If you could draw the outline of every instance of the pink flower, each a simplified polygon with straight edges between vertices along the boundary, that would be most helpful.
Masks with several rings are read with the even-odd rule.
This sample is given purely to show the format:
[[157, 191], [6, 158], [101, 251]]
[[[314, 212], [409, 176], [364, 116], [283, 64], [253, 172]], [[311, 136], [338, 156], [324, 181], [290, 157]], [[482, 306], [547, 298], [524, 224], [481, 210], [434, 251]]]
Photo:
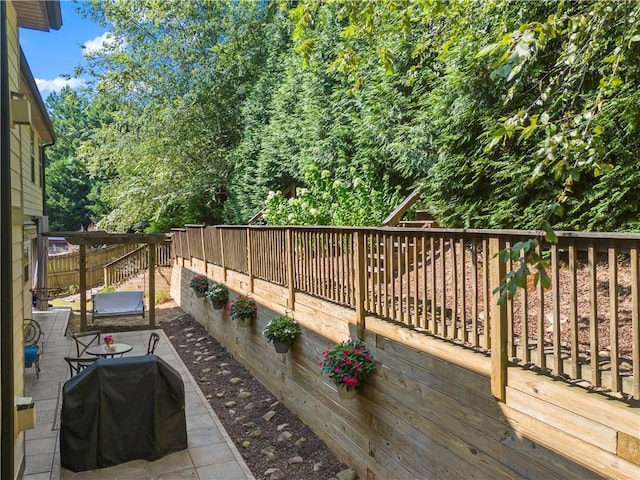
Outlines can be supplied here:
[[335, 368], [334, 366], [334, 372], [339, 372], [340, 370], [340, 368], [336, 366]]
[[365, 362], [366, 361], [372, 360], [371, 359], [370, 355], [365, 355], [364, 360], [365, 358]]
[[356, 362], [355, 365], [356, 369], [357, 368], [361, 366], [361, 362]]
[[346, 366], [347, 365], [350, 365], [352, 363], [350, 359], [347, 358], [345, 361]]

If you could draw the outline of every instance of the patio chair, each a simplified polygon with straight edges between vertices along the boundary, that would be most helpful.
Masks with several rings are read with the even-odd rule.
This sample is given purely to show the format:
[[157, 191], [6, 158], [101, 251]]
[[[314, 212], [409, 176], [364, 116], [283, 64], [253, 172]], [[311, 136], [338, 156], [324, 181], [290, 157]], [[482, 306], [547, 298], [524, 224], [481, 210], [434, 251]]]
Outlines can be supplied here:
[[154, 354], [157, 345], [160, 339], [160, 335], [155, 332], [151, 332], [148, 344], [147, 353], [145, 354], [149, 355]]
[[72, 358], [74, 357], [64, 357], [64, 361], [65, 360], [69, 366], [70, 372], [70, 377], [72, 378], [86, 368], [91, 365], [100, 357]]
[[91, 331], [73, 334], [72, 335], [74, 342], [75, 340], [77, 357], [82, 357], [88, 347], [100, 344], [101, 332], [97, 330], [93, 330], [95, 331]]

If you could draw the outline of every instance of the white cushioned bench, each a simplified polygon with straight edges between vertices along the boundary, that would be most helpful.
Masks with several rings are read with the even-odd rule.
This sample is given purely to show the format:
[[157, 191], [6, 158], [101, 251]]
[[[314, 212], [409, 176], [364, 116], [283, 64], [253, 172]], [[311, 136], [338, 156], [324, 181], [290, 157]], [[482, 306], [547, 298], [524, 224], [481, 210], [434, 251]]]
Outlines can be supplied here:
[[93, 318], [120, 316], [135, 316], [140, 315], [144, 318], [145, 309], [144, 302], [144, 292], [140, 291], [123, 291], [117, 292], [100, 293], [93, 295], [92, 299], [93, 303]]

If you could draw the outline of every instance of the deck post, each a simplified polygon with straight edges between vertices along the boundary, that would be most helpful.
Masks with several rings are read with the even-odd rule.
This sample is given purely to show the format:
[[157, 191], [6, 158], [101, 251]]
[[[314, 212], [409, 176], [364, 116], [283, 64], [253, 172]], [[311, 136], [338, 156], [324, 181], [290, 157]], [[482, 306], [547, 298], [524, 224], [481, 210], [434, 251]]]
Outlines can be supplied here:
[[86, 245], [82, 243], [79, 247], [79, 278], [80, 300], [80, 332], [87, 332], [87, 308], [86, 304], [87, 300], [86, 295], [87, 284], [86, 279], [87, 269], [86, 260], [87, 262], [86, 253]]
[[150, 328], [156, 328], [155, 319], [155, 275], [156, 253], [156, 244], [151, 244], [151, 242], [148, 246], [148, 258], [149, 280], [149, 324]]
[[227, 271], [224, 252], [224, 245], [223, 230], [222, 228], [218, 228], [219, 236], [220, 240], [221, 262], [221, 264], [223, 272], [223, 282], [227, 282]]
[[491, 297], [489, 304], [489, 312], [491, 344], [491, 393], [498, 400], [504, 402], [506, 398], [507, 368], [508, 357], [507, 318], [507, 306], [505, 301], [502, 305], [498, 305], [500, 292], [492, 293], [495, 289], [499, 287], [506, 273], [506, 265], [501, 262], [498, 253], [505, 248], [505, 241], [498, 237], [491, 237], [488, 242], [489, 250], [487, 260], [489, 267], [489, 290]]
[[356, 317], [358, 336], [360, 339], [364, 339], [364, 332], [366, 327], [365, 320], [365, 310], [364, 306], [365, 300], [365, 259], [364, 236], [364, 232], [360, 231], [354, 232], [355, 248], [355, 306]]
[[208, 272], [208, 264], [206, 248], [205, 239], [205, 226], [201, 224], [200, 228], [202, 248], [202, 250], [205, 274], [209, 273]]
[[290, 228], [287, 228], [285, 232], [286, 236], [287, 273], [288, 288], [289, 292], [289, 297], [288, 301], [289, 307], [292, 311], [295, 310], [295, 291], [294, 270], [293, 249], [292, 232]]
[[247, 256], [247, 264], [248, 284], [249, 290], [252, 294], [254, 291], [254, 279], [253, 270], [252, 247], [252, 232], [251, 228], [247, 227], [246, 234]]

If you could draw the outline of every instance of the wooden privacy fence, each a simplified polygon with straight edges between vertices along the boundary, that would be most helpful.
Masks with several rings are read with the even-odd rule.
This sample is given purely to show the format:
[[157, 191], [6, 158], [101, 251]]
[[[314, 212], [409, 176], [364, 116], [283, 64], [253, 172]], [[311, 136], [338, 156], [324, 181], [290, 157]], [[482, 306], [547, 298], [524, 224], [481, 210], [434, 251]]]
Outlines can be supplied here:
[[532, 370], [550, 374], [591, 389], [610, 392], [619, 398], [640, 399], [640, 333], [639, 260], [640, 234], [557, 232], [558, 244], [541, 244], [540, 251], [548, 257], [552, 288], [544, 290], [532, 280], [501, 308], [492, 293], [506, 272], [516, 265], [501, 265], [496, 255], [499, 250], [538, 235], [532, 231], [378, 228], [218, 226], [191, 225], [173, 230], [175, 257], [184, 262], [194, 258], [248, 275], [251, 289], [254, 277], [288, 288], [291, 306], [298, 291], [354, 308], [361, 332], [366, 328], [366, 318], [370, 315], [396, 322], [400, 326], [424, 332], [492, 355], [492, 393], [499, 398], [504, 398], [508, 365], [524, 365]]
[[[143, 271], [148, 269], [148, 257], [147, 246], [141, 246], [130, 252], [104, 265], [103, 270], [104, 285], [116, 285], [121, 283]], [[154, 244], [156, 251], [156, 266], [170, 266], [172, 261], [171, 248], [171, 243], [167, 242], [164, 244]]]
[[[80, 282], [79, 273], [79, 253], [76, 251], [70, 253], [52, 256], [48, 258], [48, 285], [53, 288], [61, 289], [65, 290], [74, 285], [78, 286]], [[104, 273], [103, 266], [111, 261], [128, 253], [135, 249], [137, 245], [122, 244], [124, 245], [117, 245], [93, 248], [88, 249], [87, 254], [87, 286], [94, 287], [103, 284], [103, 277]]]

